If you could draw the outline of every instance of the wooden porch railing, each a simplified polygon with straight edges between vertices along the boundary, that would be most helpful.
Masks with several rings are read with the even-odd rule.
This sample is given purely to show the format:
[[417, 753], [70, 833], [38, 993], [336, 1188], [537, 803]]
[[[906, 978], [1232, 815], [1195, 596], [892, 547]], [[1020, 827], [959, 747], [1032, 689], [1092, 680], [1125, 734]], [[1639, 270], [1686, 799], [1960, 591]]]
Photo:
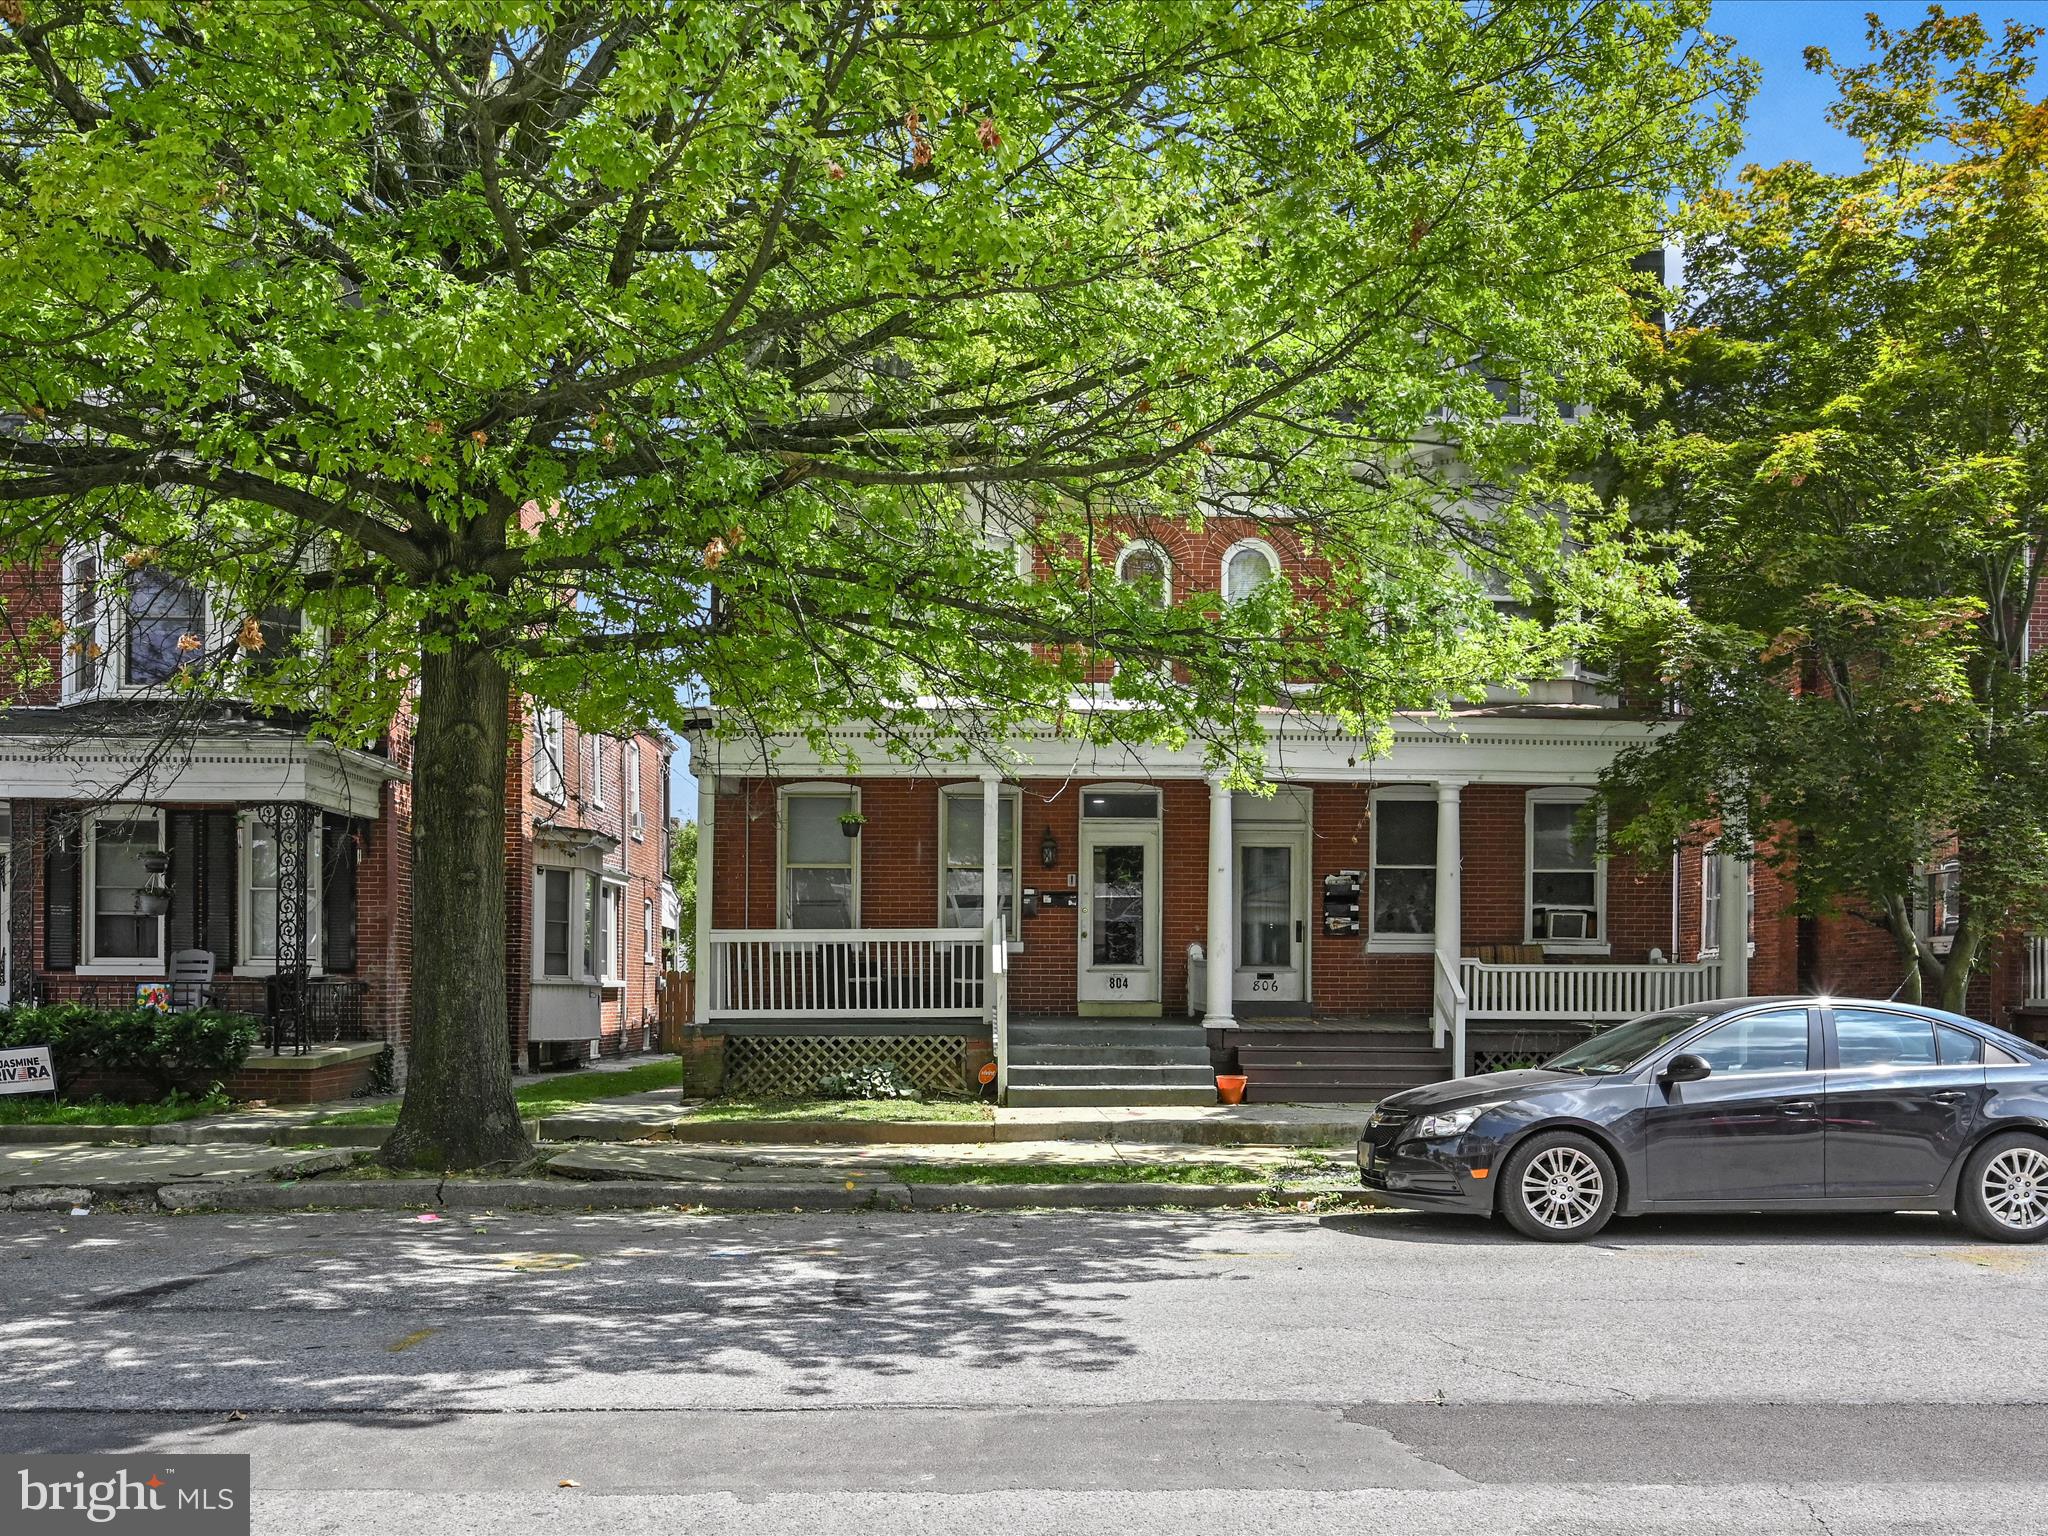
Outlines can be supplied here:
[[1468, 1018], [1585, 1023], [1615, 1022], [1648, 1013], [1711, 999], [1719, 995], [1720, 967], [1711, 961], [1687, 965], [1569, 964], [1497, 964], [1464, 959], [1460, 967]]
[[712, 931], [701, 984], [709, 987], [707, 1015], [712, 1020], [801, 1020], [876, 1019], [911, 1020], [984, 1017], [989, 1009], [990, 938], [981, 929], [775, 930]]
[[1466, 1023], [1469, 1014], [1469, 1001], [1465, 985], [1441, 952], [1434, 954], [1433, 1032], [1435, 1046], [1441, 1050], [1449, 1041], [1454, 1077], [1467, 1076]]

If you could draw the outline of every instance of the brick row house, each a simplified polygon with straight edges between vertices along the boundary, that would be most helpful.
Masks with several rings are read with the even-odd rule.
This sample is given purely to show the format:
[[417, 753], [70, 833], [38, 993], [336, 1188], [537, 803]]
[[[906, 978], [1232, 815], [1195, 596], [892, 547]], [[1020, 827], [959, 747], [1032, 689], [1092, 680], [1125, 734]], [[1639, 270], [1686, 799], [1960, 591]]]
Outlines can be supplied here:
[[[1579, 831], [1579, 815], [1617, 751], [1667, 726], [1600, 678], [1573, 669], [1454, 711], [1398, 717], [1384, 754], [1328, 723], [1277, 709], [1268, 715], [1267, 795], [1233, 791], [1207, 775], [1197, 750], [1096, 748], [1052, 727], [1008, 740], [980, 766], [935, 768], [894, 761], [854, 725], [831, 733], [825, 758], [795, 736], [763, 742], [721, 734], [710, 710], [687, 733], [701, 804], [694, 1050], [705, 1082], [786, 1091], [827, 1070], [884, 1059], [937, 1087], [970, 1084], [990, 1061], [1009, 1103], [1214, 1102], [1217, 1071], [1242, 1072], [1252, 1100], [1363, 1100], [1403, 1084], [1538, 1059], [1595, 1027], [1667, 1004], [1822, 987], [1886, 996], [1898, 983], [1890, 941], [1861, 920], [1793, 918], [1775, 870], [1703, 835], [1654, 864], [1607, 856]], [[1175, 598], [1290, 577], [1289, 562], [1273, 544], [1213, 522], [1203, 534], [1114, 538], [1100, 551], [1102, 571], [1163, 580]], [[1986, 988], [1985, 1009], [2007, 1011], [2033, 996], [2022, 945], [2013, 945]]]
[[[212, 610], [206, 591], [150, 567], [105, 563], [96, 550], [74, 550], [64, 560], [8, 573], [0, 590], [24, 685], [0, 715], [0, 866], [7, 919], [0, 937], [0, 1002], [71, 1000], [124, 1005], [168, 987], [171, 1007], [203, 1000], [264, 1019], [264, 1044], [228, 1087], [239, 1095], [290, 1101], [343, 1096], [370, 1082], [386, 1046], [401, 1082], [410, 1030], [411, 836], [406, 718], [361, 747], [311, 738], [312, 717], [260, 712], [231, 701], [196, 703], [171, 685], [188, 651], [244, 621]], [[557, 715], [521, 706], [506, 797], [509, 1049], [519, 1067], [650, 1046], [661, 974], [670, 742], [652, 734], [583, 737]], [[295, 640], [301, 616], [275, 610], [259, 616], [269, 654]]]

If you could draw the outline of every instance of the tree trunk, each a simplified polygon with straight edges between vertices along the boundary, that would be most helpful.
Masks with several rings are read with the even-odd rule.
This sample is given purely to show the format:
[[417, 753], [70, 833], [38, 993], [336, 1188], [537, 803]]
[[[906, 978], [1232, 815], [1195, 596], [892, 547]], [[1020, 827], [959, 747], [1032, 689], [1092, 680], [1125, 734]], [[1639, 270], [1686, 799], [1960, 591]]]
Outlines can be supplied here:
[[1912, 924], [1911, 912], [1902, 901], [1888, 897], [1883, 905], [1886, 914], [1885, 927], [1893, 939], [1904, 970], [1904, 976], [1897, 996], [1900, 1000], [1917, 1004], [1923, 999], [1923, 972], [1920, 949]]
[[507, 763], [509, 682], [506, 670], [491, 651], [454, 639], [444, 652], [424, 651], [412, 770], [413, 887], [411, 1008], [412, 1032], [406, 1091], [398, 1122], [379, 1155], [389, 1167], [413, 1169], [473, 1168], [522, 1161], [533, 1152], [513, 1101], [506, 997], [504, 804]]
[[1972, 920], [1965, 918], [1958, 925], [1946, 963], [1939, 990], [1939, 1006], [1953, 1013], [1966, 1014], [1969, 987], [1983, 943], [1982, 932]]

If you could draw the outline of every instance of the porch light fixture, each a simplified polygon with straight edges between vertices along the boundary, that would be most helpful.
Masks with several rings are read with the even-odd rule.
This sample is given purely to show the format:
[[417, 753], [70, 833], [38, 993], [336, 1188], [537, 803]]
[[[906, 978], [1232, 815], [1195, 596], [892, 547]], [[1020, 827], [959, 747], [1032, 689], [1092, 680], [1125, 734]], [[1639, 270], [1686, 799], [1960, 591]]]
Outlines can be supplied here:
[[1056, 866], [1058, 858], [1058, 845], [1054, 832], [1048, 824], [1043, 830], [1039, 848], [1042, 866], [1048, 870]]

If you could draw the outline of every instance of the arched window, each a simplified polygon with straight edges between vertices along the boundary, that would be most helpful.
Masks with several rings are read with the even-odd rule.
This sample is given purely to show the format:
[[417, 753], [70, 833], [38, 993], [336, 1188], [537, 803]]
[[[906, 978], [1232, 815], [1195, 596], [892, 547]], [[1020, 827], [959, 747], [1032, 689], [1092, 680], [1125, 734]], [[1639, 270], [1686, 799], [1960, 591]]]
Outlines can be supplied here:
[[1116, 565], [1116, 577], [1121, 582], [1135, 584], [1156, 583], [1163, 606], [1172, 602], [1172, 566], [1163, 548], [1149, 541], [1137, 541], [1126, 546], [1119, 554]]
[[1225, 554], [1222, 567], [1222, 588], [1225, 601], [1234, 603], [1249, 595], [1265, 582], [1278, 574], [1279, 562], [1273, 550], [1261, 541], [1247, 540], [1234, 546]]

